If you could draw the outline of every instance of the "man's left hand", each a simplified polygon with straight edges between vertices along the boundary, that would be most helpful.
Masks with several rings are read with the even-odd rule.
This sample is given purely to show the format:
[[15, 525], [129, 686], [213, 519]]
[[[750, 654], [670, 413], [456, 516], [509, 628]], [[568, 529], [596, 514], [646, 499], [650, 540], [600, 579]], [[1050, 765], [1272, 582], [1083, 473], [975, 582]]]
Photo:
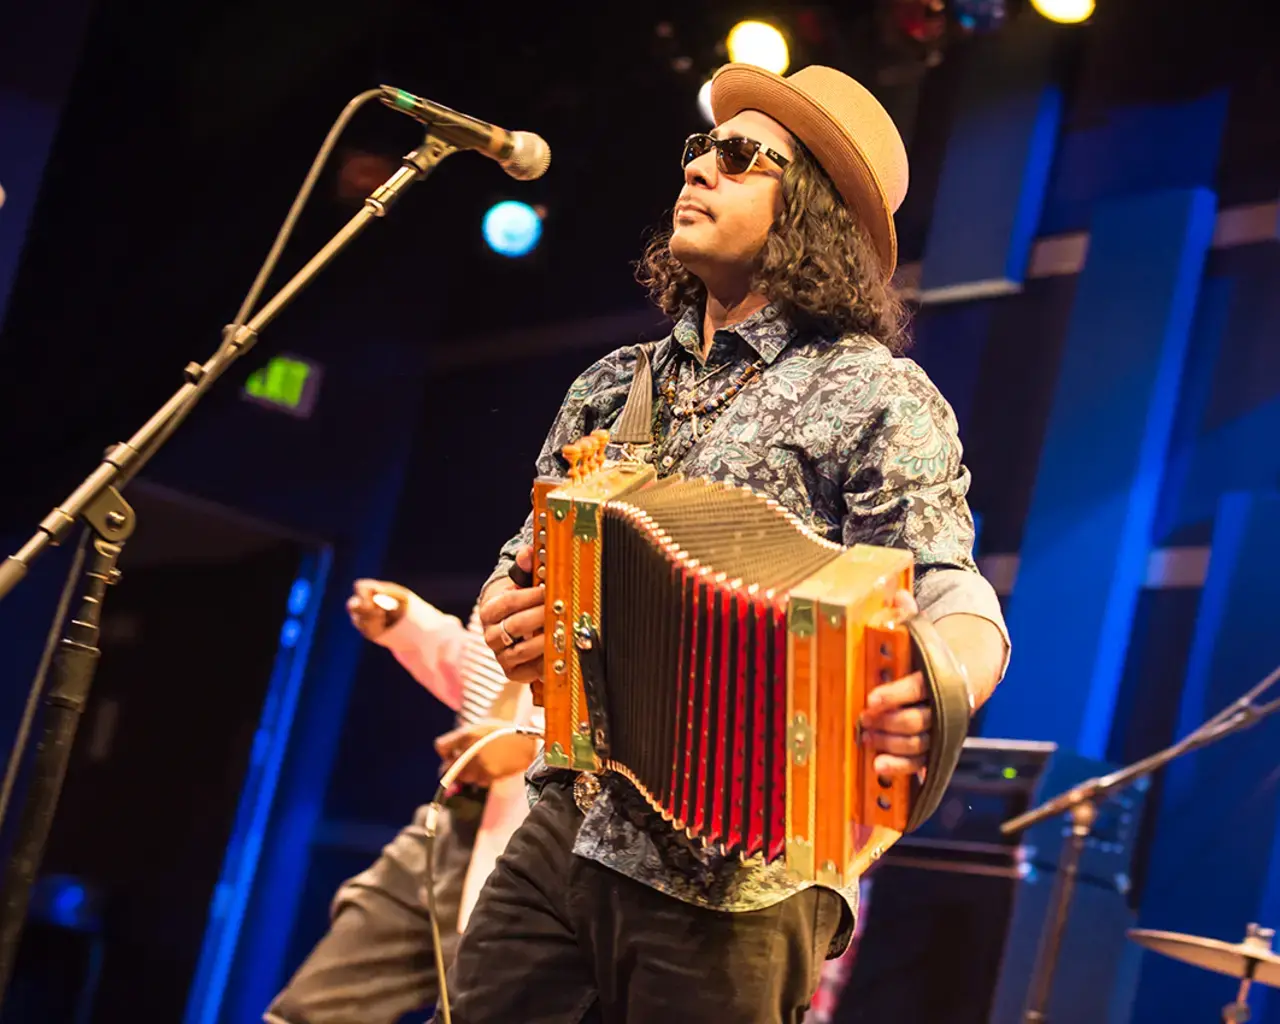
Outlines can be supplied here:
[[[499, 779], [525, 771], [536, 757], [537, 741], [534, 737], [516, 734], [503, 736], [488, 743], [467, 764], [458, 777], [458, 782], [487, 786]], [[435, 739], [435, 747], [442, 761], [441, 771], [445, 771], [473, 744], [490, 733], [512, 723], [495, 720], [484, 720], [479, 722], [463, 725]]]
[[[915, 672], [905, 677], [878, 685], [868, 694], [868, 705], [861, 718], [865, 739], [877, 753], [874, 765], [877, 774], [889, 776], [917, 774], [925, 767], [933, 721], [932, 709], [927, 704], [928, 694], [922, 673]], [[904, 589], [895, 596], [895, 608], [903, 619], [918, 614], [918, 606], [912, 594]]]

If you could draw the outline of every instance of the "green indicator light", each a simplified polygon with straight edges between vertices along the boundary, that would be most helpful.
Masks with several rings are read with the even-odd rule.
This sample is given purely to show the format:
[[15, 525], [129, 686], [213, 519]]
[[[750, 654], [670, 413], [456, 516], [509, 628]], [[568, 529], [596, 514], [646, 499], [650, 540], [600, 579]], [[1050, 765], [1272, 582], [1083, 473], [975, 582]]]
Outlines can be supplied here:
[[245, 396], [261, 403], [271, 405], [301, 416], [308, 416], [314, 402], [320, 374], [319, 367], [299, 358], [286, 356], [271, 357], [266, 365], [253, 372], [245, 382], [244, 390]]

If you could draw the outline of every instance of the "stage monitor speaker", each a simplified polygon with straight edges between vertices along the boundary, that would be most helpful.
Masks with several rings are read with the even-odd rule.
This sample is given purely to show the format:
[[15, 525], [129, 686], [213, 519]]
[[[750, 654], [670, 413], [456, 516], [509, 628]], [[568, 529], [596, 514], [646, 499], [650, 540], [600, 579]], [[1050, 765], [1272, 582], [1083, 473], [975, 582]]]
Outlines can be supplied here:
[[[1054, 745], [971, 739], [942, 807], [922, 832], [903, 838], [871, 873], [863, 932], [851, 972], [832, 1020], [841, 1024], [1022, 1024], [1032, 971], [1050, 907], [1065, 822], [1048, 822], [1024, 836], [1007, 839], [998, 833], [998, 823], [1111, 766], [1056, 750]], [[1048, 1018], [1054, 1024], [1127, 1024], [1141, 952], [1125, 937], [1135, 918], [1126, 898], [1133, 842], [1142, 796], [1140, 791], [1108, 805], [1099, 817], [1099, 828], [1085, 855], [1058, 961]]]

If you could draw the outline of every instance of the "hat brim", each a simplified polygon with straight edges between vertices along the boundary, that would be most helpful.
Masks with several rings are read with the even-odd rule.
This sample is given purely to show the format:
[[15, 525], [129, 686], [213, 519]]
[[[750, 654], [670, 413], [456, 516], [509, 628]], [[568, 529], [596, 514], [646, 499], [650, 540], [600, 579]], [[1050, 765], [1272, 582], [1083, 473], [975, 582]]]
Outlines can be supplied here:
[[823, 105], [779, 75], [753, 65], [731, 64], [722, 68], [712, 80], [711, 107], [716, 123], [721, 123], [746, 110], [758, 110], [782, 124], [810, 150], [869, 234], [888, 276], [896, 269], [897, 241], [893, 214], [880, 181], [856, 140]]

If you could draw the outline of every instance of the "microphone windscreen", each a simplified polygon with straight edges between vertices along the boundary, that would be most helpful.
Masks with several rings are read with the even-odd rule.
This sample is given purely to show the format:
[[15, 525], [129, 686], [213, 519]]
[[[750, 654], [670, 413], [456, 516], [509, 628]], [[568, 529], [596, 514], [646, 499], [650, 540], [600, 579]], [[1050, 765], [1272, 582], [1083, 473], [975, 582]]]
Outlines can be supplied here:
[[501, 162], [504, 170], [515, 179], [525, 181], [540, 178], [549, 168], [551, 157], [550, 149], [546, 141], [538, 135], [530, 132], [518, 131], [512, 133], [512, 153]]

